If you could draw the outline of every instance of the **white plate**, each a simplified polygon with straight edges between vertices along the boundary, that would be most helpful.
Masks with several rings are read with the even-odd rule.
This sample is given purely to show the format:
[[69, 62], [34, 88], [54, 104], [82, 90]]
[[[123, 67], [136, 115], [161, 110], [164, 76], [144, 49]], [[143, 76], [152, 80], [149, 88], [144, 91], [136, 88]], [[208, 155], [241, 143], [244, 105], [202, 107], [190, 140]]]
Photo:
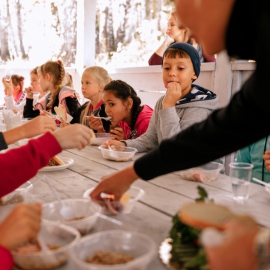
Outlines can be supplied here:
[[74, 160], [70, 158], [64, 157], [60, 157], [63, 162], [65, 163], [64, 165], [54, 166], [48, 166], [44, 167], [39, 170], [41, 172], [56, 171], [65, 169], [67, 168], [74, 163]]

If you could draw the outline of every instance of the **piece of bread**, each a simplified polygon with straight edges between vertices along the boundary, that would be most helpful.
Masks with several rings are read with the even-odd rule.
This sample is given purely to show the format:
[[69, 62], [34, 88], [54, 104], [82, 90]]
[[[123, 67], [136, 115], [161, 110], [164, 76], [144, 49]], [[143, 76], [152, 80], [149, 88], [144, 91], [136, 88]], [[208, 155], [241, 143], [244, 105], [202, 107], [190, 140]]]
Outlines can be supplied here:
[[94, 140], [96, 137], [96, 136], [93, 130], [91, 129], [90, 128], [91, 133], [91, 137], [90, 140]]
[[49, 162], [47, 166], [57, 166], [66, 164], [57, 156], [55, 156], [53, 157], [49, 160]]
[[198, 229], [203, 229], [207, 227], [211, 227], [215, 228], [219, 230], [224, 230], [224, 226], [225, 222], [231, 218], [237, 216], [232, 213], [229, 209], [223, 206], [215, 204], [211, 202], [207, 203], [203, 202], [197, 202], [195, 203], [187, 204], [182, 207], [178, 215], [180, 220], [184, 223], [190, 226], [194, 227]]
[[55, 106], [54, 109], [56, 114], [61, 117], [64, 121], [67, 121], [67, 114], [63, 105], [59, 104], [59, 107]]

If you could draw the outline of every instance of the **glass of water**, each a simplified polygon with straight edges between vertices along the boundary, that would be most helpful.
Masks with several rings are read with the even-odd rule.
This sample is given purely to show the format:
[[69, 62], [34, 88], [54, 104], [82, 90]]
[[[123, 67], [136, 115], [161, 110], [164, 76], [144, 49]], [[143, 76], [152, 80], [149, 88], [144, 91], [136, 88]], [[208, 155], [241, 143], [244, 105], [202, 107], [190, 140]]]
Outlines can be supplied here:
[[5, 77], [7, 82], [9, 82], [11, 78], [12, 74], [13, 76], [14, 70], [12, 69], [7, 68], [5, 71]]
[[249, 198], [249, 186], [251, 181], [253, 164], [240, 162], [229, 163], [230, 170], [230, 174], [231, 182], [232, 186], [233, 198], [234, 199], [238, 201], [243, 201]]

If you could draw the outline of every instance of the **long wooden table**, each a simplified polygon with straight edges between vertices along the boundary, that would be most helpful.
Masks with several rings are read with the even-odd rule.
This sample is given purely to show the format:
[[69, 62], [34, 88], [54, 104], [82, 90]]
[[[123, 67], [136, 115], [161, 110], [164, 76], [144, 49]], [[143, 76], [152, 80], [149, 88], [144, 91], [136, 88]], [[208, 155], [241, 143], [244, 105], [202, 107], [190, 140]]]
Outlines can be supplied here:
[[[148, 270], [164, 270], [168, 268], [160, 261], [158, 254], [158, 248], [163, 240], [168, 237], [168, 234], [172, 225], [172, 218], [179, 210], [183, 204], [191, 202], [198, 197], [197, 186], [200, 185], [206, 189], [210, 197], [217, 203], [225, 204], [234, 211], [238, 213], [248, 214], [252, 216], [263, 226], [270, 226], [270, 215], [268, 211], [270, 204], [270, 195], [266, 192], [262, 186], [251, 183], [250, 188], [250, 197], [242, 206], [232, 199], [231, 185], [229, 176], [220, 174], [217, 181], [202, 184], [181, 179], [179, 172], [169, 174], [158, 177], [150, 181], [137, 180], [133, 185], [143, 189], [146, 193], [137, 203], [130, 214], [115, 216], [112, 217], [128, 226], [151, 237], [157, 243], [157, 255], [148, 267]], [[48, 202], [55, 201], [54, 197], [43, 179], [44, 173], [48, 177], [62, 198], [82, 198], [84, 191], [97, 185], [101, 178], [106, 175], [122, 169], [131, 164], [134, 161], [124, 162], [117, 162], [106, 160], [102, 157], [100, 150], [97, 147], [89, 146], [80, 151], [74, 149], [67, 151], [63, 151], [59, 156], [72, 158], [75, 163], [68, 168], [63, 170], [50, 172], [39, 172], [32, 180], [34, 186], [31, 192], [31, 197], [33, 201]], [[0, 215], [1, 219], [9, 212], [14, 205], [9, 205], [0, 207]], [[67, 264], [56, 269], [68, 270], [72, 269], [71, 263]], [[144, 154], [136, 154], [133, 160], [138, 158]], [[156, 168], [149, 168], [150, 171]], [[14, 145], [10, 147], [18, 147]]]

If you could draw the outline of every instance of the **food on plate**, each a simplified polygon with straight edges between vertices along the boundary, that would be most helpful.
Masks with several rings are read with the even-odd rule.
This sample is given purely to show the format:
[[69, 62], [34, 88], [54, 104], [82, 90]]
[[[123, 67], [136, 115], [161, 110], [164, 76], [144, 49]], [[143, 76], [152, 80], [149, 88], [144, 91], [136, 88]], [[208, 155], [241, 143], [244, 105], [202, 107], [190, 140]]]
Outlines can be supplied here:
[[133, 256], [125, 254], [120, 252], [116, 252], [99, 250], [91, 257], [89, 258], [88, 256], [85, 260], [85, 262], [93, 264], [106, 265], [108, 265], [123, 264], [133, 260], [134, 258]]
[[52, 157], [49, 161], [49, 162], [47, 166], [57, 166], [66, 164], [61, 160], [62, 159], [57, 156]]
[[70, 219], [66, 221], [71, 221], [80, 220], [86, 218], [86, 216], [81, 216], [83, 217], [75, 217], [71, 219]]
[[[37, 240], [36, 242], [29, 242], [18, 248], [14, 251], [17, 252], [19, 254], [27, 254], [36, 252], [40, 252], [41, 250], [40, 244], [39, 244]], [[58, 245], [46, 244], [49, 249], [51, 250], [55, 250], [61, 247]]]
[[67, 114], [63, 105], [60, 104], [59, 107], [55, 106], [54, 109], [56, 114], [62, 118], [66, 123], [67, 119]]

